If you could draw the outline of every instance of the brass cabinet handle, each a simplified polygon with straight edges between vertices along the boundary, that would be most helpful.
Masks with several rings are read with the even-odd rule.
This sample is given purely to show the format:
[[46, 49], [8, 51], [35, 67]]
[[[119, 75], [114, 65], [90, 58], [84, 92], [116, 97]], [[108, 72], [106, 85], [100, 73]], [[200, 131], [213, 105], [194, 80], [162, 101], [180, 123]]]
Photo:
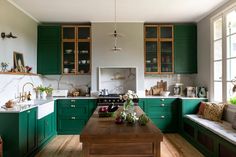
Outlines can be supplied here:
[[75, 102], [75, 100], [71, 100], [71, 102]]
[[166, 116], [161, 116], [162, 119], [166, 118], [164, 117]]
[[75, 117], [71, 117], [72, 120], [75, 120]]
[[30, 113], [30, 109], [29, 111], [26, 112]]
[[75, 105], [71, 105], [72, 108], [75, 108]]
[[161, 101], [165, 101], [165, 99], [161, 99]]
[[161, 104], [161, 107], [164, 107], [165, 105], [166, 104]]

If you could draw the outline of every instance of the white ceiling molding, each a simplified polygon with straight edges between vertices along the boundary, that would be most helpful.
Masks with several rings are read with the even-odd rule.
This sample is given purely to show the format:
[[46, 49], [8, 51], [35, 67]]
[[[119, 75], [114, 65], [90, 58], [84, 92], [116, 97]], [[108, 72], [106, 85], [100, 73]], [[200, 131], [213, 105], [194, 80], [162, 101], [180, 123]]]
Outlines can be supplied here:
[[39, 23], [39, 20], [38, 20], [33, 16], [22, 8], [13, 1], [11, 0], [6, 0], [14, 6], [25, 14], [33, 20], [38, 23]]
[[[117, 17], [117, 22], [161, 22], [165, 23], [172, 22], [197, 22], [208, 15], [220, 6], [224, 4], [230, 0], [117, 0]], [[39, 22], [113, 22], [114, 18], [113, 13], [114, 13], [113, 0], [48, 0], [7, 0], [12, 4], [36, 21]]]

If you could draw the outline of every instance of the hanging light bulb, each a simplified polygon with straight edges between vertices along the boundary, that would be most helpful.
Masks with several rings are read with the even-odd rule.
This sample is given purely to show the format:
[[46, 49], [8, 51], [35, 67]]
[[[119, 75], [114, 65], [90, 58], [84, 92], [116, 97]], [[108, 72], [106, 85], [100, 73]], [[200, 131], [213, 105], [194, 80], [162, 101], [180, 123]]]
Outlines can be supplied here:
[[115, 18], [114, 25], [114, 30], [112, 34], [112, 35], [114, 39], [114, 45], [112, 49], [114, 52], [121, 51], [122, 49], [118, 47], [117, 48], [117, 43], [118, 37], [122, 36], [121, 35], [117, 33], [117, 12], [116, 8], [117, 10], [116, 5], [116, 0], [114, 0], [114, 20]]

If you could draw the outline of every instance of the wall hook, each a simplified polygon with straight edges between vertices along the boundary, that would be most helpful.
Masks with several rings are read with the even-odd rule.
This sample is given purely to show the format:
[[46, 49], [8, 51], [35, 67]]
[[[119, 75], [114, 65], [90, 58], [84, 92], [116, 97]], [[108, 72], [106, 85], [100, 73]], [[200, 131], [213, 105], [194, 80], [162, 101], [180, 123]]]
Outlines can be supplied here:
[[2, 31], [1, 36], [3, 39], [6, 38], [17, 38], [17, 36], [14, 36], [11, 31], [9, 34], [6, 34], [4, 31], [3, 33]]

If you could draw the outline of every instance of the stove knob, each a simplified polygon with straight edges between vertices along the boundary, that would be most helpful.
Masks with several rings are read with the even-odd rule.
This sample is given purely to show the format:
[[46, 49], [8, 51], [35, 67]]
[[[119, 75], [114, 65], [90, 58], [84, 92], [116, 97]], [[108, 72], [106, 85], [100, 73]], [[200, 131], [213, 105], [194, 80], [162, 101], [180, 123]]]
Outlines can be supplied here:
[[115, 100], [112, 101], [115, 102]]
[[117, 98], [117, 102], [120, 102], [119, 98], [118, 100]]
[[111, 100], [108, 100], [108, 102], [111, 102]]
[[107, 101], [105, 98], [104, 102], [106, 103]]

